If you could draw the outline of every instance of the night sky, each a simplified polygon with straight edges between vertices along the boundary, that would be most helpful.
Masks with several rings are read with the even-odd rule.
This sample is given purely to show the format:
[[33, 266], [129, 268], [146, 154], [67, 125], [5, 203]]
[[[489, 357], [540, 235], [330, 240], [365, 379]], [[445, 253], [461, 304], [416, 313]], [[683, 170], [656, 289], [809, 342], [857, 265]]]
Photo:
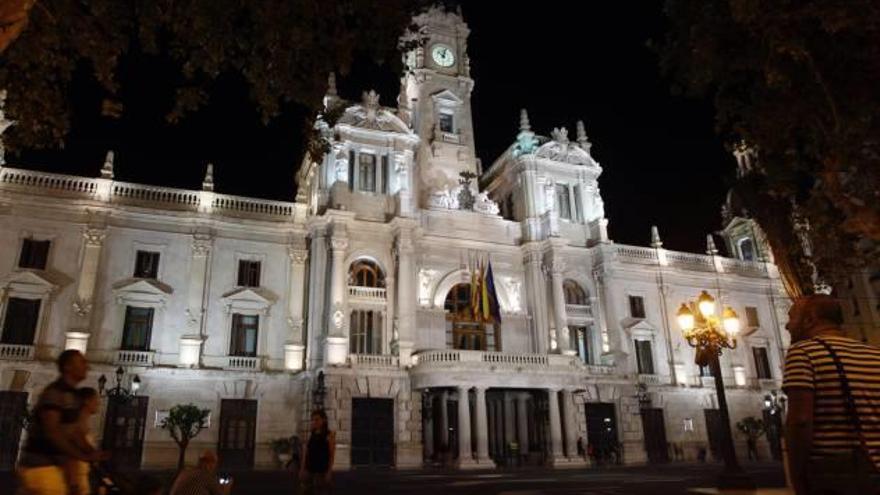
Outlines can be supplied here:
[[[572, 137], [576, 120], [584, 119], [594, 156], [605, 169], [600, 182], [613, 241], [647, 246], [650, 225], [658, 224], [666, 248], [702, 252], [705, 248], [705, 234], [720, 228], [720, 207], [724, 197], [726, 178], [732, 175], [734, 162], [714, 134], [711, 102], [672, 96], [667, 81], [660, 76], [656, 57], [645, 45], [649, 39], [660, 39], [665, 26], [660, 2], [539, 2], [526, 9], [493, 2], [464, 1], [462, 10], [471, 29], [469, 52], [475, 87], [472, 101], [478, 154], [486, 168], [516, 138], [520, 107], [528, 109], [533, 130], [547, 136], [553, 127], [567, 126]], [[167, 126], [162, 118], [171, 104], [170, 65], [159, 57], [130, 56], [121, 68], [123, 117], [117, 121], [100, 117], [101, 92], [86, 82], [77, 83], [70, 93], [75, 111], [72, 132], [63, 151], [29, 151], [8, 158], [9, 165], [97, 177], [106, 149], [116, 150], [116, 180], [199, 189], [206, 162], [214, 162], [217, 192], [293, 201], [295, 185], [293, 178], [303, 154], [301, 132], [306, 112], [293, 109], [263, 127], [240, 79], [231, 75], [218, 80], [209, 106], [175, 127]], [[382, 93], [382, 104], [392, 106], [398, 93], [398, 77], [388, 68], [360, 60], [348, 77], [338, 80], [341, 96], [358, 101], [362, 90], [373, 88]]]

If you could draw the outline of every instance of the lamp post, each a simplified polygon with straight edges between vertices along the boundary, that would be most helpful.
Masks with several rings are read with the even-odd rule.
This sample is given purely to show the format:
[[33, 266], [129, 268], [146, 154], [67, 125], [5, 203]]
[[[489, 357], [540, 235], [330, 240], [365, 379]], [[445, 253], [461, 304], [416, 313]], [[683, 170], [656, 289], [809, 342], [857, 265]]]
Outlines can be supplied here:
[[115, 370], [116, 386], [110, 389], [106, 389], [107, 380], [106, 376], [102, 374], [98, 380], [99, 394], [117, 401], [126, 402], [130, 400], [135, 396], [140, 387], [141, 383], [138, 375], [134, 375], [130, 385], [130, 389], [123, 388], [122, 384], [125, 372], [121, 366]]
[[734, 448], [726, 397], [719, 359], [724, 349], [735, 349], [737, 345], [736, 337], [740, 329], [740, 321], [735, 311], [728, 306], [723, 309], [720, 318], [716, 313], [716, 300], [703, 290], [697, 300], [689, 303], [683, 303], [677, 313], [677, 319], [683, 335], [690, 346], [696, 349], [695, 363], [700, 366], [709, 365], [714, 378], [721, 422], [721, 451], [725, 467], [719, 478], [719, 488], [730, 488], [754, 489], [755, 484], [742, 469], [738, 463]]

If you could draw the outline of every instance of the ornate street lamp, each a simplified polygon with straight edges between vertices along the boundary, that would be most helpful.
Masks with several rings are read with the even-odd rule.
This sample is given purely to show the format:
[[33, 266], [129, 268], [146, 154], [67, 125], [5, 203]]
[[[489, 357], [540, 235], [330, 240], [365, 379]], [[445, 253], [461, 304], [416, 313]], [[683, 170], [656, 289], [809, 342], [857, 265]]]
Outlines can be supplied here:
[[121, 366], [115, 370], [116, 386], [110, 389], [106, 389], [107, 380], [106, 376], [102, 374], [98, 380], [99, 394], [104, 397], [109, 397], [114, 400], [126, 402], [132, 399], [136, 394], [140, 387], [141, 383], [138, 375], [134, 375], [130, 385], [130, 390], [123, 387], [122, 384], [125, 372]]
[[677, 319], [683, 335], [690, 346], [696, 349], [695, 363], [700, 366], [709, 366], [714, 378], [721, 422], [721, 451], [725, 466], [719, 480], [719, 488], [733, 488], [754, 489], [755, 484], [741, 468], [736, 457], [730, 425], [729, 413], [719, 360], [724, 349], [735, 349], [737, 345], [736, 338], [740, 329], [740, 321], [735, 311], [728, 306], [723, 309], [720, 318], [716, 313], [716, 300], [703, 290], [697, 300], [689, 303], [683, 303], [677, 313]]

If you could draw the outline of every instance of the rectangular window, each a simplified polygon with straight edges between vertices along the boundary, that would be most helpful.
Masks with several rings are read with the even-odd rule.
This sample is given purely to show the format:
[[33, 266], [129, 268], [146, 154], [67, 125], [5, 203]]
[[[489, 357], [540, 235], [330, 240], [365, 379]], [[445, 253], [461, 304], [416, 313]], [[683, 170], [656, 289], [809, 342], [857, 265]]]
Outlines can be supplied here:
[[155, 279], [157, 278], [160, 253], [156, 252], [144, 251], [138, 250], [136, 254], [136, 261], [133, 276], [137, 278], [146, 278]]
[[348, 173], [348, 181], [349, 189], [353, 191], [355, 184], [354, 174], [356, 163], [356, 154], [354, 150], [349, 150]]
[[454, 133], [454, 121], [452, 113], [441, 112], [439, 115], [439, 123], [441, 132]]
[[243, 287], [259, 287], [260, 283], [261, 261], [241, 260], [239, 262], [237, 285]]
[[383, 155], [381, 158], [381, 190], [382, 194], [388, 194], [389, 168], [389, 159], [387, 155]]
[[753, 352], [757, 377], [760, 379], [771, 379], [772, 375], [767, 352], [767, 349], [763, 347], [754, 347]]
[[382, 316], [380, 312], [374, 311], [356, 310], [351, 313], [350, 322], [350, 353], [355, 354], [379, 354], [381, 349], [382, 321]]
[[145, 351], [149, 350], [153, 320], [154, 308], [149, 308], [127, 306], [126, 309], [121, 349], [135, 351]]
[[259, 320], [259, 316], [255, 315], [246, 315], [235, 313], [232, 316], [232, 335], [230, 353], [231, 356], [255, 357], [257, 350], [257, 339]]
[[571, 331], [574, 335], [576, 339], [576, 350], [579, 356], [584, 363], [589, 364], [590, 362], [590, 347], [588, 338], [589, 334], [587, 327], [571, 327]]
[[645, 314], [644, 301], [643, 297], [639, 296], [629, 296], [630, 317], [635, 318], [645, 318]]
[[582, 204], [580, 192], [580, 188], [576, 186], [573, 188], [574, 196], [574, 210], [572, 216], [572, 220], [583, 220], [582, 215]]
[[647, 340], [635, 340], [635, 344], [637, 357], [638, 373], [641, 374], [654, 374], [654, 369], [652, 352], [651, 347], [651, 342]]
[[359, 156], [358, 183], [358, 190], [365, 192], [376, 192], [376, 156], [368, 153], [361, 153]]
[[559, 218], [569, 220], [572, 218], [571, 213], [571, 204], [568, 185], [566, 184], [557, 184], [555, 185], [556, 191], [556, 205]]
[[42, 270], [46, 268], [49, 248], [51, 241], [47, 240], [39, 241], [32, 239], [23, 239], [18, 266], [21, 268], [35, 269]]
[[41, 302], [39, 299], [26, 299], [10, 297], [7, 302], [1, 342], [5, 344], [20, 345], [33, 345], [37, 326]]
[[747, 306], [745, 309], [746, 314], [746, 318], [748, 327], [753, 328], [759, 328], [760, 324], [757, 308], [755, 307], [751, 307]]

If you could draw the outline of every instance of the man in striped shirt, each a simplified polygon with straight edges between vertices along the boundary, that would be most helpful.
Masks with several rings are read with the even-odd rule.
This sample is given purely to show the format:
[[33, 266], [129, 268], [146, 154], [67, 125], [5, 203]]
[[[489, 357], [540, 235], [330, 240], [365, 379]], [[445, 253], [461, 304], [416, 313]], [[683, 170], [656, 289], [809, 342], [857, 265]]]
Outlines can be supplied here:
[[[792, 344], [786, 357], [783, 388], [788, 398], [788, 408], [786, 432], [787, 454], [793, 487], [798, 495], [815, 493], [828, 475], [843, 475], [841, 480], [835, 480], [837, 493], [876, 493], [859, 488], [860, 476], [829, 472], [829, 460], [862, 448], [862, 437], [874, 466], [880, 466], [880, 350], [846, 337], [841, 330], [842, 310], [836, 299], [826, 295], [812, 295], [797, 300], [790, 310], [787, 328], [791, 334]], [[822, 342], [830, 346], [842, 364], [855, 404], [855, 411], [862, 436], [848, 408], [840, 375], [831, 354]], [[855, 470], [850, 461], [849, 470]]]

